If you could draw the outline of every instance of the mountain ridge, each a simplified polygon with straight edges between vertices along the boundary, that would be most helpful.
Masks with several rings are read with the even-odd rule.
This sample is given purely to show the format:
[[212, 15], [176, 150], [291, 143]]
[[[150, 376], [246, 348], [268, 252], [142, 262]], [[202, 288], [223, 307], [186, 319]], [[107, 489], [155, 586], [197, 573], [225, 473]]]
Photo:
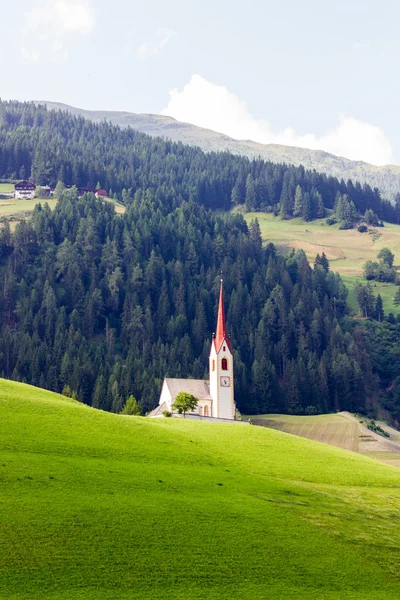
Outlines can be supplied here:
[[123, 128], [130, 127], [154, 137], [161, 137], [192, 146], [196, 146], [207, 152], [228, 152], [238, 155], [246, 156], [250, 159], [260, 158], [275, 163], [287, 163], [322, 172], [340, 179], [358, 181], [380, 189], [381, 193], [389, 199], [393, 200], [397, 193], [400, 193], [400, 166], [396, 165], [377, 166], [361, 161], [355, 161], [328, 153], [322, 150], [314, 150], [305, 148], [275, 144], [262, 144], [249, 140], [236, 140], [226, 135], [215, 131], [179, 121], [172, 117], [148, 113], [133, 113], [126, 111], [108, 111], [80, 109], [63, 103], [43, 101], [33, 101], [35, 105], [46, 105], [49, 110], [62, 110], [95, 122], [107, 121]]

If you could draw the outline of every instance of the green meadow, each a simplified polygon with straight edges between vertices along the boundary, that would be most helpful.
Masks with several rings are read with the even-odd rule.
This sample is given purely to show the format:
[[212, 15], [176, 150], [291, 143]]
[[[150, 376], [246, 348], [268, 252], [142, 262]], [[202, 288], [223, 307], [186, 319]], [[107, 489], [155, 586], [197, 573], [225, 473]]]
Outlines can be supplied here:
[[399, 552], [400, 544], [400, 474], [397, 469], [347, 451], [261, 427], [170, 419], [150, 419], [109, 414], [85, 406], [58, 395], [21, 384], [0, 380], [0, 599], [8, 600], [241, 599], [397, 600], [400, 596]]
[[32, 200], [9, 198], [10, 199], [0, 199], [0, 217], [18, 217], [20, 218], [25, 215], [26, 216], [33, 212], [35, 206], [39, 203], [43, 205], [46, 201], [52, 210], [55, 206], [58, 200], [52, 198], [45, 200], [34, 199]]
[[0, 183], [0, 195], [6, 193], [8, 193], [14, 191], [14, 184], [10, 183]]
[[[254, 218], [258, 218], [264, 243], [272, 242], [282, 251], [286, 252], [292, 249], [303, 249], [312, 264], [315, 259], [316, 255], [325, 252], [330, 262], [332, 270], [340, 274], [349, 289], [349, 304], [356, 312], [357, 304], [354, 289], [356, 282], [366, 283], [363, 277], [363, 264], [369, 260], [375, 261], [379, 252], [384, 247], [390, 248], [395, 255], [395, 265], [400, 266], [400, 226], [386, 223], [384, 228], [375, 228], [376, 234], [368, 233], [360, 233], [356, 230], [339, 230], [338, 225], [328, 226], [325, 219], [306, 222], [300, 219], [283, 220], [268, 213], [245, 213], [245, 218], [249, 222]], [[375, 295], [381, 294], [386, 314], [392, 311], [395, 315], [400, 313], [400, 306], [393, 305], [393, 300], [396, 290], [396, 285], [371, 282]]]

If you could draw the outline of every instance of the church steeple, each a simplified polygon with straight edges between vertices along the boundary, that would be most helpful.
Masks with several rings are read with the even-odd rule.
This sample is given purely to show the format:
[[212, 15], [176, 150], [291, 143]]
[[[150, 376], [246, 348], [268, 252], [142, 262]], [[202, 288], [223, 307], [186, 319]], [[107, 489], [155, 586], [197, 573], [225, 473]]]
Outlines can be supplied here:
[[235, 419], [234, 384], [233, 355], [230, 341], [226, 329], [223, 282], [222, 277], [221, 280], [216, 334], [213, 337], [209, 361], [210, 361], [210, 394], [212, 398], [212, 416], [217, 418], [230, 419]]
[[215, 342], [217, 352], [218, 352], [224, 339], [226, 338], [226, 326], [224, 304], [223, 281], [222, 277], [221, 279], [219, 304]]

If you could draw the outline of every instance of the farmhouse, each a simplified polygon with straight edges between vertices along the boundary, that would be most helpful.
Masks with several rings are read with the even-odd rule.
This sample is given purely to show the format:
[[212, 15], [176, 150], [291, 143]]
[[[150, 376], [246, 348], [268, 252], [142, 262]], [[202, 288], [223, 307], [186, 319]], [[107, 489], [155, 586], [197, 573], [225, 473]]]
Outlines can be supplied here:
[[101, 188], [101, 189], [96, 190], [95, 195], [97, 197], [103, 197], [103, 198], [108, 196], [108, 194], [106, 190]]
[[176, 379], [168, 378], [164, 379], [158, 407], [148, 416], [155, 417], [162, 416], [164, 411], [174, 413], [173, 404], [180, 391], [190, 393], [198, 399], [196, 410], [189, 414], [194, 418], [202, 418], [206, 417], [227, 420], [236, 420], [236, 407], [234, 397], [234, 377], [233, 354], [230, 340], [226, 332], [226, 326], [224, 306], [223, 281], [221, 281], [218, 316], [216, 333], [212, 339], [209, 360], [209, 381], [189, 379]]
[[19, 199], [33, 199], [35, 194], [36, 186], [32, 183], [28, 181], [23, 181], [14, 185], [15, 193], [15, 197]]

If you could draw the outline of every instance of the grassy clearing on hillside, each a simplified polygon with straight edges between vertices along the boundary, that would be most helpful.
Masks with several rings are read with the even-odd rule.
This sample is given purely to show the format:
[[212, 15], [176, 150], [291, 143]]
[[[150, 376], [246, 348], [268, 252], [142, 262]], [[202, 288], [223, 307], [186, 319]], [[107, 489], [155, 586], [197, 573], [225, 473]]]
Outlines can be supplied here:
[[[393, 302], [394, 297], [397, 290], [397, 286], [393, 284], [370, 281], [375, 296], [381, 295], [383, 303], [385, 314], [393, 313], [395, 315], [400, 314], [400, 305], [395, 305]], [[355, 313], [358, 313], [358, 308], [355, 290], [355, 285], [358, 283], [367, 284], [366, 280], [360, 276], [343, 276], [343, 280], [349, 291], [348, 300], [348, 304]], [[398, 254], [400, 255], [400, 248], [399, 246]]]
[[[254, 218], [258, 218], [264, 243], [272, 242], [283, 251], [288, 251], [293, 248], [304, 250], [311, 264], [314, 263], [316, 255], [324, 252], [330, 261], [332, 270], [339, 273], [349, 287], [349, 305], [357, 311], [357, 305], [354, 290], [354, 286], [357, 281], [366, 283], [363, 277], [363, 264], [369, 260], [375, 260], [380, 250], [384, 247], [390, 248], [395, 255], [395, 264], [400, 265], [400, 225], [386, 224], [384, 228], [377, 228], [378, 237], [368, 233], [359, 233], [356, 229], [350, 230], [339, 230], [338, 225], [330, 226], [326, 225], [325, 219], [306, 222], [300, 219], [285, 220], [275, 217], [270, 213], [245, 213], [245, 218], [249, 222]], [[374, 290], [375, 294], [381, 293], [386, 313], [400, 314], [400, 306], [395, 306], [392, 300], [395, 294], [396, 286], [392, 284], [384, 284], [376, 283]]]
[[55, 206], [58, 200], [54, 199], [40, 200], [36, 199], [30, 200], [23, 200], [11, 198], [7, 199], [0, 200], [0, 217], [12, 217], [14, 216], [21, 217], [21, 215], [28, 215], [33, 212], [35, 206], [39, 203], [43, 205], [46, 201], [52, 210]]
[[359, 430], [358, 423], [351, 421], [340, 415], [336, 414], [310, 416], [274, 415], [258, 415], [251, 418], [252, 423], [281, 431], [341, 448], [352, 451], [358, 451], [358, 442]]
[[104, 198], [104, 200], [108, 202], [109, 202], [114, 205], [115, 211], [118, 214], [124, 214], [126, 211], [126, 206], [125, 206], [121, 203], [118, 201], [108, 197]]
[[362, 454], [363, 455], [389, 464], [400, 469], [400, 433], [385, 423], [378, 422], [389, 434], [389, 438], [380, 437], [367, 429], [365, 425], [360, 423], [360, 419], [348, 413], [311, 416], [301, 416], [269, 414], [250, 417], [254, 424], [327, 444]]
[[357, 455], [267, 429], [171, 419], [153, 420], [102, 413], [46, 391], [0, 380], [0, 598], [26, 600], [49, 598], [53, 600], [166, 599], [336, 599], [394, 600], [400, 596], [400, 577], [398, 573], [400, 494], [400, 473], [395, 469]]
[[[0, 200], [0, 217], [6, 217], [17, 223], [22, 218], [29, 218], [35, 207], [39, 202], [43, 205], [46, 201], [53, 211], [58, 201], [58, 198], [40, 199], [36, 198], [32, 200], [23, 200], [11, 198]], [[112, 203], [114, 205], [116, 214], [124, 214], [126, 208], [118, 202], [110, 198], [106, 198], [105, 201]]]

